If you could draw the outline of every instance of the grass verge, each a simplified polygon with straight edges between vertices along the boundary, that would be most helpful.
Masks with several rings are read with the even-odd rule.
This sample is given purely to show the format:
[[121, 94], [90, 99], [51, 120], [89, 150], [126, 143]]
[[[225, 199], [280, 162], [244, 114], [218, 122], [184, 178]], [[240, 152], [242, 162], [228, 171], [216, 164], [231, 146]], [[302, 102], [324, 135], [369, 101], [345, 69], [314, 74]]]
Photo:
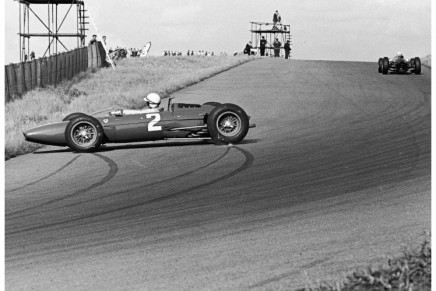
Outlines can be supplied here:
[[431, 247], [430, 235], [416, 249], [408, 248], [404, 249], [402, 256], [389, 260], [386, 265], [375, 268], [369, 268], [366, 270], [358, 270], [348, 276], [346, 280], [337, 283], [333, 285], [327, 283], [323, 283], [314, 287], [309, 281], [306, 288], [295, 290], [298, 291], [380, 291], [388, 290], [395, 291], [406, 291], [431, 290]]
[[125, 59], [117, 63], [116, 69], [91, 69], [74, 77], [72, 80], [62, 83], [58, 87], [40, 88], [30, 91], [21, 98], [5, 105], [5, 156], [6, 160], [16, 156], [32, 152], [43, 145], [27, 142], [21, 133], [26, 130], [44, 124], [60, 121], [66, 115], [73, 112], [91, 113], [118, 105], [122, 108], [139, 108], [144, 106], [143, 99], [149, 92], [158, 92], [163, 98], [176, 91], [251, 60], [256, 57], [240, 56], [235, 57], [231, 56], [223, 57], [188, 56], [183, 57], [157, 57]]
[[431, 55], [427, 55], [427, 56], [421, 59], [421, 61], [422, 65], [427, 67], [430, 68], [431, 68]]

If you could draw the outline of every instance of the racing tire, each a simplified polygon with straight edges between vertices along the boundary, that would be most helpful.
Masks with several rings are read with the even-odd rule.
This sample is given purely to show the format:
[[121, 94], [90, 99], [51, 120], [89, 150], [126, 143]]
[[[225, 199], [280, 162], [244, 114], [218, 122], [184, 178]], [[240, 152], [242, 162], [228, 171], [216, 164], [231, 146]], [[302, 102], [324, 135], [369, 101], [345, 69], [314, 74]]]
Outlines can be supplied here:
[[415, 57], [415, 66], [414, 73], [418, 75], [422, 74], [421, 73], [421, 61], [419, 57]]
[[222, 144], [237, 143], [243, 140], [247, 133], [249, 128], [249, 118], [244, 110], [240, 107], [234, 104], [226, 103], [219, 107], [217, 107], [211, 111], [207, 118], [207, 126], [209, 133], [211, 137], [214, 142]]
[[207, 102], [202, 105], [208, 105], [217, 107], [222, 105], [221, 103], [213, 101], [209, 101], [211, 102]]
[[78, 116], [70, 120], [66, 128], [65, 135], [66, 140], [69, 147], [74, 150], [80, 152], [90, 152], [95, 151], [99, 148], [102, 143], [103, 135], [103, 129], [100, 123], [96, 118], [90, 116], [84, 115], [86, 116]]
[[68, 121], [74, 118], [81, 116], [89, 116], [85, 114], [80, 112], [74, 112], [76, 113], [72, 113], [66, 116], [62, 121]]
[[378, 73], [382, 73], [383, 63], [383, 58], [379, 58], [378, 63]]
[[386, 75], [387, 73], [388, 75], [389, 65], [389, 59], [388, 57], [384, 57], [383, 59], [382, 70], [382, 74]]

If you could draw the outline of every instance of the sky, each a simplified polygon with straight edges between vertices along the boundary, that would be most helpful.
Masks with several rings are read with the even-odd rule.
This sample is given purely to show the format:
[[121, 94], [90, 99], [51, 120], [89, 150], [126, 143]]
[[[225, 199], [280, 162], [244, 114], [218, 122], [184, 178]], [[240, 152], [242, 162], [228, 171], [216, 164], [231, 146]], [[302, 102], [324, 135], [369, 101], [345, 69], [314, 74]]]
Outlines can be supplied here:
[[[91, 35], [99, 31], [100, 35], [106, 35], [108, 46], [113, 47], [142, 48], [148, 41], [152, 43], [150, 55], [163, 55], [164, 50], [181, 51], [184, 55], [187, 50], [223, 52], [231, 54], [237, 51], [242, 51], [246, 43], [251, 40], [250, 21], [261, 22], [272, 22], [272, 15], [276, 9], [280, 12], [284, 24], [290, 25], [292, 38], [292, 58], [299, 59], [360, 61], [376, 61], [383, 56], [392, 56], [399, 50], [407, 57], [423, 57], [431, 53], [431, 0], [246, 0], [218, 0], [214, 1], [196, 0], [125, 0], [121, 1], [107, 0], [85, 0], [85, 6], [97, 27], [88, 24], [87, 44]], [[19, 3], [13, 0], [4, 0], [5, 12], [4, 57], [6, 63], [19, 61]], [[32, 37], [30, 41], [30, 49], [35, 51], [37, 57], [42, 57], [47, 47], [48, 39]], [[67, 14], [61, 32], [76, 32], [75, 12]], [[47, 32], [34, 15], [30, 15], [30, 32]], [[30, 6], [42, 19], [47, 20], [47, 5], [34, 5]], [[59, 20], [64, 17], [70, 5], [59, 5]], [[77, 41], [65, 40], [66, 48], [71, 49], [77, 48]], [[59, 51], [65, 50], [59, 45]]]

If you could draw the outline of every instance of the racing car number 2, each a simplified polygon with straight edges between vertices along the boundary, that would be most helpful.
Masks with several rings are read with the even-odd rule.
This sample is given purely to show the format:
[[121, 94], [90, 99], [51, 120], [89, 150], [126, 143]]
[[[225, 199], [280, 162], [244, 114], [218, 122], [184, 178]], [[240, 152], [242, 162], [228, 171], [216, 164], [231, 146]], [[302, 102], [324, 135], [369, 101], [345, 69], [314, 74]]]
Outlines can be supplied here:
[[150, 113], [146, 115], [147, 120], [148, 118], [152, 119], [148, 124], [148, 131], [160, 131], [162, 130], [162, 126], [158, 126], [156, 125], [161, 119], [161, 117], [159, 113]]

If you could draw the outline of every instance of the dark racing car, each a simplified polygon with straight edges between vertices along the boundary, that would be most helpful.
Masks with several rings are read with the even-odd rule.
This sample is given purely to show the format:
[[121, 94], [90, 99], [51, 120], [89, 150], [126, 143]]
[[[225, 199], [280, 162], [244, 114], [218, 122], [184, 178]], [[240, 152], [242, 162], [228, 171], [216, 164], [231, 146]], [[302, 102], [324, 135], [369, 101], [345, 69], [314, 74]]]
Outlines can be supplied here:
[[237, 105], [228, 103], [222, 104], [215, 102], [208, 102], [204, 104], [172, 103], [170, 97], [166, 111], [161, 108], [139, 111], [133, 114], [123, 114], [123, 110], [118, 110], [101, 114], [88, 115], [83, 113], [73, 113], [67, 116], [60, 122], [40, 126], [23, 133], [27, 141], [43, 144], [61, 146], [67, 146], [76, 151], [83, 152], [89, 152], [97, 150], [104, 143], [122, 143], [152, 141], [174, 139], [190, 139], [211, 140], [216, 143], [226, 144], [239, 142], [243, 140], [250, 128], [256, 126], [249, 123], [249, 117], [243, 109]]
[[398, 52], [397, 55], [390, 59], [387, 57], [379, 58], [378, 63], [378, 72], [384, 74], [388, 74], [389, 72], [394, 73], [410, 73], [421, 74], [421, 61], [419, 57], [412, 58], [409, 60], [405, 58], [401, 52]]

